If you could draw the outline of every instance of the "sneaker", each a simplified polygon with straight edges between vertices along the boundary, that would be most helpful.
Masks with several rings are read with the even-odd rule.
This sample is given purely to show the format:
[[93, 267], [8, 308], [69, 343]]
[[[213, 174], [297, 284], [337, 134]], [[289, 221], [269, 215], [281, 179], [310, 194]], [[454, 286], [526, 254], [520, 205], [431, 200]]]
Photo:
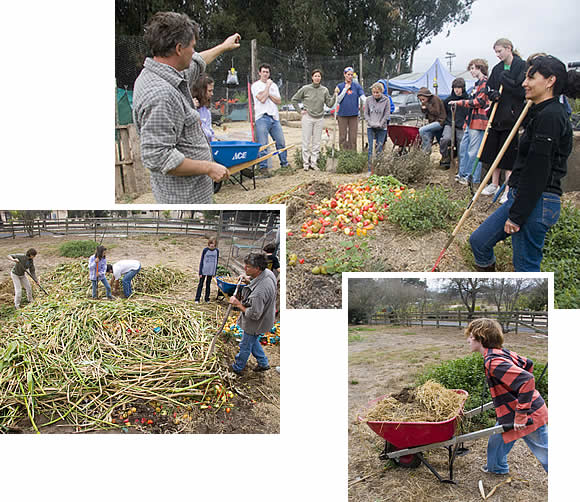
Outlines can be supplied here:
[[504, 475], [509, 474], [509, 470], [507, 473], [499, 473], [491, 471], [488, 470], [487, 465], [483, 465], [485, 466], [481, 466], [480, 469], [482, 472], [497, 475]]
[[463, 178], [458, 174], [456, 174], [454, 178], [456, 182], [460, 180], [459, 179]]
[[242, 374], [242, 371], [237, 371], [239, 370], [234, 369], [233, 365], [231, 365], [230, 368], [237, 376], [238, 374], [238, 376]]
[[463, 177], [459, 177], [459, 179], [457, 180], [459, 184], [467, 186], [468, 184], [468, 179]]
[[259, 177], [262, 178], [269, 178], [273, 176], [273, 175], [269, 169], [267, 168], [260, 168], [259, 171]]
[[199, 304], [201, 302], [199, 300], [195, 300], [195, 304]]
[[499, 204], [503, 204], [507, 201], [508, 197], [508, 191], [506, 188], [503, 193], [499, 201], [501, 203]]
[[481, 194], [484, 195], [489, 196], [494, 195], [498, 188], [498, 186], [492, 183], [482, 190]]
[[309, 170], [309, 166], [304, 166], [304, 171], [308, 171]]
[[253, 370], [257, 372], [267, 371], [267, 370], [271, 369], [269, 365], [267, 366], [263, 366], [257, 365]]

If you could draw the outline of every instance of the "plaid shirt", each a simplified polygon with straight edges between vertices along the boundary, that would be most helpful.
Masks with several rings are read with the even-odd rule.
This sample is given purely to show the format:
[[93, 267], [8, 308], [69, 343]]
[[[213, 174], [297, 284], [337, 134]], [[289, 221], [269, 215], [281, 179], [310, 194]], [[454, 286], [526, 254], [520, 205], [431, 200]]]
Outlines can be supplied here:
[[467, 124], [470, 129], [481, 130], [485, 131], [488, 122], [487, 111], [490, 104], [486, 91], [487, 85], [487, 80], [484, 76], [482, 79], [477, 81], [475, 84], [469, 99], [458, 101], [458, 106], [466, 107], [470, 109], [467, 119]]
[[206, 65], [200, 54], [194, 53], [190, 67], [181, 73], [172, 67], [149, 58], [145, 60], [144, 67], [135, 83], [133, 99], [133, 118], [140, 136], [142, 159], [145, 167], [150, 170], [152, 191], [157, 202], [174, 204], [197, 203], [206, 204], [212, 202], [213, 190], [213, 181], [208, 175], [188, 176], [175, 176], [168, 173], [180, 165], [185, 158], [212, 161], [211, 149], [202, 128], [199, 114], [194, 108], [189, 85], [205, 70]]
[[486, 350], [484, 357], [485, 372], [495, 409], [498, 422], [503, 425], [512, 423], [527, 424], [528, 417], [532, 419], [533, 423], [520, 431], [511, 430], [503, 434], [504, 442], [508, 442], [524, 436], [532, 432], [548, 422], [548, 411], [543, 399], [535, 387], [535, 381], [533, 375], [533, 365], [532, 361], [506, 349], [491, 348]]

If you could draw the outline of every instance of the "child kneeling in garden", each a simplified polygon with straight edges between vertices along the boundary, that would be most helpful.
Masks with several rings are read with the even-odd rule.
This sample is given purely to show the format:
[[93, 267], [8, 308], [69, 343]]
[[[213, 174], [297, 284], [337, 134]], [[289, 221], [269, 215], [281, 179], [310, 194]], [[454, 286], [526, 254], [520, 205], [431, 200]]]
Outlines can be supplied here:
[[498, 424], [504, 425], [513, 424], [513, 429], [507, 432], [490, 436], [488, 442], [487, 465], [482, 467], [482, 471], [497, 474], [507, 474], [509, 470], [507, 456], [518, 438], [522, 438], [548, 473], [548, 409], [542, 397], [535, 387], [532, 361], [502, 347], [503, 343], [503, 335], [501, 325], [495, 320], [483, 318], [474, 320], [469, 324], [465, 332], [472, 352], [480, 352], [484, 358], [485, 373], [495, 408]]

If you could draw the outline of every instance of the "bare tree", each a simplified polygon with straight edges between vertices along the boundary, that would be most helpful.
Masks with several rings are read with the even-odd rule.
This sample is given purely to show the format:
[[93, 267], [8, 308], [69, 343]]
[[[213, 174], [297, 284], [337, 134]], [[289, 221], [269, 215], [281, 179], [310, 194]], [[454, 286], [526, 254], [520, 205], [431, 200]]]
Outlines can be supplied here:
[[477, 297], [485, 288], [486, 284], [484, 279], [474, 278], [452, 278], [447, 284], [447, 286], [444, 291], [448, 295], [453, 297], [458, 295], [468, 310], [468, 319], [471, 320], [475, 311]]

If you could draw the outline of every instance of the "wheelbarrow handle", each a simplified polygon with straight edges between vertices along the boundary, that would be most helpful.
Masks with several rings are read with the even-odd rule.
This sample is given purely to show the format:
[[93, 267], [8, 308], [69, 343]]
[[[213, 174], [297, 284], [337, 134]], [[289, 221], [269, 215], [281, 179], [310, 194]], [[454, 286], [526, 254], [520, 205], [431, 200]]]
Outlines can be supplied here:
[[258, 151], [261, 152], [264, 150], [265, 150], [271, 146], [272, 146], [277, 142], [273, 141], [269, 143], [260, 147]]
[[[413, 454], [438, 448], [452, 446], [458, 443], [473, 441], [482, 438], [512, 430], [514, 426], [513, 424], [507, 424], [505, 425], [497, 425], [493, 427], [480, 430], [456, 436], [449, 440], [416, 447], [402, 449], [393, 452], [389, 452], [386, 456], [391, 459]], [[530, 418], [525, 425], [533, 425], [533, 420]]]
[[[505, 424], [498, 427], [502, 427], [504, 433], [514, 429], [514, 424]], [[528, 419], [525, 425], [528, 426], [532, 425], [533, 423], [533, 419], [529, 418]]]

